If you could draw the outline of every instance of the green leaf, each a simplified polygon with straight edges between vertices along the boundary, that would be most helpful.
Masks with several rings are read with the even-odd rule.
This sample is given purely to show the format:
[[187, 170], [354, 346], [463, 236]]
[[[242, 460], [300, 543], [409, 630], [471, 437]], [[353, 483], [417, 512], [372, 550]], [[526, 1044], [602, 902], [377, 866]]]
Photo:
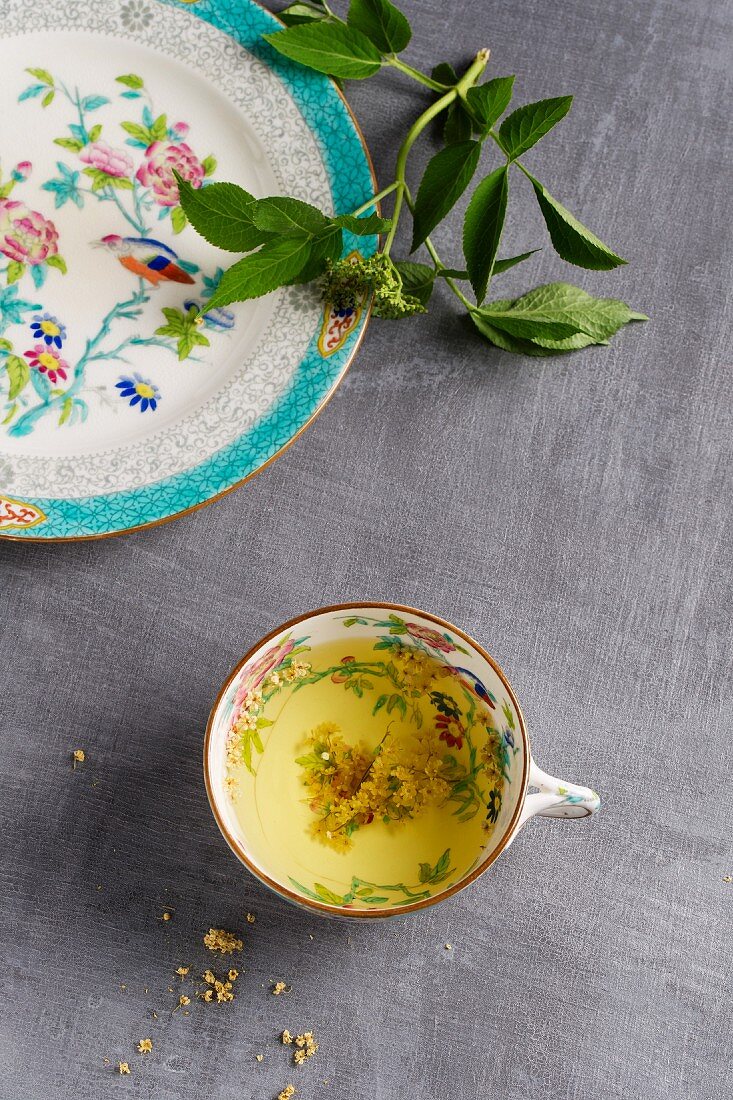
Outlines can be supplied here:
[[463, 234], [463, 248], [469, 277], [479, 304], [483, 301], [492, 272], [501, 237], [505, 218], [508, 193], [508, 165], [504, 164], [480, 182], [473, 194], [465, 214]]
[[146, 147], [152, 143], [155, 139], [152, 135], [151, 129], [145, 126], [132, 122], [127, 121], [121, 123], [121, 128], [136, 140], [144, 143]]
[[569, 263], [592, 270], [610, 270], [627, 262], [616, 254], [580, 222], [555, 199], [551, 196], [540, 182], [530, 176], [538, 202], [554, 247], [558, 254]]
[[391, 220], [382, 218], [375, 214], [371, 214], [365, 217], [356, 217], [352, 215], [341, 215], [333, 219], [334, 224], [358, 236], [367, 236], [387, 232], [391, 226]]
[[278, 196], [255, 201], [250, 208], [251, 219], [257, 228], [272, 234], [295, 234], [301, 236], [313, 236], [327, 227], [330, 220], [313, 205], [293, 198]]
[[446, 147], [431, 158], [424, 173], [415, 201], [413, 233], [411, 251], [415, 250], [430, 234], [433, 228], [445, 217], [469, 184], [478, 163], [481, 147], [476, 141], [466, 141]]
[[18, 409], [18, 403], [14, 402], [10, 407], [7, 414], [4, 418], [1, 423], [4, 425], [10, 423]]
[[54, 139], [54, 143], [65, 149], [74, 152], [79, 152], [84, 148], [84, 144], [82, 141], [75, 139], [62, 137], [60, 138]]
[[530, 257], [542, 249], [534, 249], [527, 252], [512, 257], [496, 260], [494, 266], [493, 274], [494, 276], [512, 268]]
[[62, 274], [66, 274], [68, 269], [64, 259], [59, 253], [48, 257], [46, 261], [47, 266], [59, 270]]
[[26, 360], [12, 354], [6, 359], [5, 366], [9, 381], [9, 386], [8, 399], [12, 401], [20, 394], [27, 384], [30, 378], [30, 367]]
[[[479, 331], [494, 343], [508, 351], [532, 355], [551, 355], [582, 348], [594, 344], [604, 344], [625, 324], [634, 320], [647, 320], [646, 315], [632, 310], [624, 303], [615, 299], [596, 299], [579, 288], [563, 283], [553, 283], [539, 287], [513, 302], [508, 300], [491, 302], [481, 310], [472, 314], [472, 318]], [[568, 330], [563, 335], [562, 326]]]
[[48, 71], [40, 68], [27, 68], [26, 71], [27, 72], [43, 83], [53, 87], [54, 85], [54, 79]]
[[[502, 259], [497, 259], [494, 264], [494, 268], [492, 273], [492, 277], [496, 276], [522, 262], [530, 257], [542, 249], [534, 249], [516, 256]], [[468, 280], [469, 276], [466, 270], [459, 269], [443, 268], [438, 271], [437, 275], [443, 278], [451, 278], [459, 280]]]
[[279, 19], [287, 26], [296, 26], [304, 23], [317, 22], [327, 18], [327, 12], [317, 10], [304, 3], [296, 2], [277, 13]]
[[371, 76], [381, 68], [380, 54], [369, 38], [354, 28], [330, 23], [321, 22], [296, 26], [262, 36], [279, 52], [294, 61], [328, 75], [351, 79], [363, 79]]
[[322, 234], [312, 240], [311, 252], [308, 260], [305, 265], [297, 275], [287, 281], [287, 285], [307, 283], [312, 281], [322, 275], [326, 267], [326, 260], [336, 261], [341, 257], [343, 242], [342, 230], [332, 225]]
[[135, 74], [130, 73], [119, 76], [115, 78], [115, 81], [133, 90], [139, 90], [144, 87], [144, 83], [143, 79]]
[[308, 238], [291, 236], [265, 243], [260, 250], [240, 260], [225, 272], [216, 291], [207, 304], [207, 310], [221, 307], [236, 301], [247, 300], [265, 295], [295, 278], [302, 271], [312, 254], [313, 244]]
[[472, 134], [473, 128], [472, 120], [461, 102], [456, 100], [451, 105], [445, 115], [445, 120], [443, 130], [443, 138], [446, 145], [455, 144], [469, 140]]
[[536, 357], [547, 356], [560, 353], [539, 346], [528, 340], [522, 340], [511, 336], [494, 327], [490, 321], [491, 314], [480, 311], [472, 311], [470, 315], [475, 326], [482, 335], [492, 343], [503, 350], [516, 354], [522, 354]]
[[185, 227], [188, 220], [186, 215], [181, 206], [174, 206], [171, 211], [171, 223], [174, 234], [179, 234]]
[[512, 97], [515, 77], [513, 76], [499, 77], [490, 80], [482, 85], [470, 88], [466, 95], [469, 108], [479, 123], [483, 132], [488, 132], [506, 109]]
[[336, 894], [320, 883], [315, 883], [314, 888], [320, 899], [326, 903], [339, 906], [343, 904], [343, 897]]
[[447, 62], [439, 62], [432, 70], [430, 75], [433, 80], [448, 87], [454, 86], [458, 82], [458, 77], [452, 65]]
[[433, 871], [432, 866], [426, 862], [421, 862], [419, 865], [419, 870], [418, 877], [420, 883], [428, 883], [432, 877]]
[[67, 397], [62, 404], [62, 410], [58, 421], [58, 425], [61, 426], [66, 423], [70, 416], [73, 408], [73, 398]]
[[11, 351], [13, 346], [11, 342], [7, 339], [3, 337], [0, 337], [0, 351]]
[[249, 207], [256, 201], [250, 193], [233, 183], [216, 183], [197, 190], [176, 174], [181, 205], [191, 224], [209, 243], [232, 252], [247, 252], [272, 238], [253, 224]]
[[515, 159], [532, 147], [560, 121], [569, 112], [573, 99], [571, 95], [531, 103], [517, 109], [504, 120], [499, 129], [499, 136], [503, 147], [510, 158]]
[[25, 272], [26, 268], [24, 264], [18, 261], [13, 260], [8, 263], [7, 272], [7, 285], [9, 286], [19, 280]]
[[211, 176], [216, 171], [217, 161], [215, 157], [209, 154], [202, 162], [202, 166], [206, 177]]
[[42, 107], [45, 108], [49, 106], [53, 101], [55, 97], [55, 90], [52, 89], [45, 94], [41, 102]]
[[412, 34], [409, 20], [388, 0], [352, 0], [347, 15], [347, 25], [363, 33], [384, 54], [402, 52], [410, 42]]
[[541, 286], [517, 299], [510, 308], [512, 317], [535, 318], [546, 318], [574, 325], [577, 331], [589, 335], [594, 343], [605, 343], [624, 325], [633, 320], [649, 320], [645, 314], [632, 310], [622, 301], [611, 298], [596, 298], [579, 288], [561, 281]]
[[396, 261], [395, 266], [401, 276], [404, 290], [416, 299], [425, 307], [430, 298], [433, 290], [435, 275], [435, 269], [428, 265], [409, 261]]
[[154, 121], [150, 129], [151, 136], [153, 141], [162, 141], [166, 139], [168, 135], [168, 124], [166, 115], [162, 114]]
[[96, 142], [99, 138], [102, 132], [102, 124], [95, 124], [90, 130], [88, 135], [89, 143]]
[[448, 870], [450, 863], [450, 848], [445, 850], [437, 862], [435, 868], [435, 874], [443, 874]]

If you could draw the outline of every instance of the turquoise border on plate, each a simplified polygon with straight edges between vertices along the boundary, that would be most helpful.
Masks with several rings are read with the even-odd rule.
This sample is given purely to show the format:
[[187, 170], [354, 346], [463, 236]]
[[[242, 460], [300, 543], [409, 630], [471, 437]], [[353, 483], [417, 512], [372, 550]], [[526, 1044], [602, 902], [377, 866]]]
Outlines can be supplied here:
[[[258, 470], [292, 440], [293, 436], [313, 417], [336, 384], [349, 361], [367, 319], [365, 313], [341, 350], [324, 359], [317, 348], [320, 325], [290, 384], [274, 405], [242, 436], [194, 468], [136, 490], [72, 499], [46, 498], [25, 499], [45, 513], [46, 521], [27, 530], [9, 532], [6, 538], [34, 540], [87, 537], [119, 533], [172, 518], [223, 493]], [[345, 213], [359, 206], [373, 194], [371, 170], [366, 151], [346, 106], [330, 80], [285, 60], [263, 41], [261, 36], [282, 26], [275, 16], [251, 0], [195, 0], [194, 5], [176, 0], [154, 0], [176, 8], [182, 8], [221, 29], [262, 60], [281, 77], [316, 138], [327, 170], [336, 213]], [[377, 237], [359, 238], [358, 249], [367, 256], [377, 250]], [[357, 246], [355, 238], [345, 241], [345, 255]]]

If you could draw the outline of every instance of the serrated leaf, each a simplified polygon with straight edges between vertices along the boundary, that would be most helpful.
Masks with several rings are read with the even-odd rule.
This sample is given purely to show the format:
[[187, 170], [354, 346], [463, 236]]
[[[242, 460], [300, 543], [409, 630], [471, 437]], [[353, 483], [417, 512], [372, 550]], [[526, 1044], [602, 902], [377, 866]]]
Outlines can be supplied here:
[[577, 324], [548, 315], [515, 313], [511, 308], [505, 311], [493, 310], [490, 305], [486, 310], [486, 315], [493, 326], [510, 335], [522, 339], [530, 340], [544, 347], [544, 340], [556, 341], [564, 340], [575, 335], [581, 330]]
[[551, 238], [553, 246], [559, 255], [569, 263], [592, 270], [609, 270], [628, 262], [616, 254], [580, 222], [549, 193], [540, 182], [530, 176], [537, 200]]
[[449, 87], [454, 85], [458, 82], [458, 77], [452, 65], [447, 62], [439, 62], [432, 70], [430, 75], [433, 80]]
[[632, 309], [622, 301], [611, 298], [596, 298], [579, 288], [563, 282], [556, 282], [541, 286], [520, 297], [512, 304], [511, 311], [513, 316], [534, 317], [548, 317], [575, 325], [578, 330], [590, 336], [594, 342], [606, 342], [624, 325], [633, 320], [648, 320], [647, 316]]
[[528, 104], [515, 110], [500, 124], [499, 137], [503, 148], [511, 159], [515, 159], [532, 147], [560, 121], [569, 112], [573, 99], [572, 95], [563, 97], [551, 98]]
[[414, 297], [425, 307], [431, 296], [434, 287], [435, 269], [428, 265], [409, 261], [396, 261], [395, 266], [401, 277], [405, 292]]
[[356, 217], [352, 215], [341, 215], [333, 219], [334, 224], [358, 236], [367, 236], [387, 232], [391, 226], [391, 220], [383, 218], [375, 214], [371, 214], [365, 217]]
[[30, 368], [27, 361], [18, 356], [10, 355], [5, 362], [5, 369], [8, 375], [9, 385], [8, 399], [12, 401], [20, 394], [27, 384], [30, 378]]
[[47, 85], [52, 86], [54, 85], [54, 80], [50, 73], [47, 70], [39, 68], [27, 68], [25, 71]]
[[327, 17], [327, 12], [317, 10], [304, 3], [297, 2], [290, 5], [278, 13], [278, 17], [287, 27], [294, 26], [306, 23], [321, 21]]
[[477, 141], [467, 141], [448, 146], [432, 157], [427, 166], [416, 196], [413, 217], [414, 221], [411, 251], [415, 250], [430, 234], [432, 230], [448, 213], [468, 186], [478, 163], [481, 147]]
[[503, 350], [516, 354], [522, 354], [536, 357], [549, 356], [561, 353], [540, 347], [530, 341], [517, 339], [494, 327], [489, 320], [490, 315], [478, 310], [470, 312], [471, 319], [478, 331], [490, 342]]
[[496, 260], [494, 265], [493, 276], [508, 270], [529, 258], [542, 249], [534, 249], [527, 252], [511, 257]]
[[388, 0], [351, 0], [347, 16], [347, 25], [362, 32], [383, 54], [398, 53], [403, 51], [410, 42], [412, 34], [409, 20]]
[[312, 239], [312, 248], [308, 261], [298, 274], [287, 282], [287, 285], [307, 283], [312, 281], [322, 275], [325, 270], [327, 260], [334, 262], [341, 257], [343, 242], [342, 230], [335, 226], [331, 226], [322, 234]]
[[246, 252], [271, 239], [271, 234], [264, 232], [254, 225], [248, 208], [255, 200], [250, 193], [233, 183], [216, 183], [197, 190], [177, 175], [180, 203], [191, 224], [209, 243], [232, 252]]
[[171, 213], [171, 223], [174, 234], [179, 234], [186, 226], [188, 220], [183, 208], [179, 205], [172, 208]]
[[294, 234], [304, 236], [314, 235], [322, 231], [329, 223], [329, 219], [313, 205], [293, 198], [282, 196], [276, 196], [254, 201], [250, 208], [251, 219], [257, 228], [266, 232], [276, 234]]
[[119, 76], [115, 78], [115, 81], [131, 89], [136, 90], [142, 89], [144, 86], [144, 82], [142, 78], [135, 74], [130, 73]]
[[484, 84], [470, 88], [466, 94], [468, 106], [484, 132], [490, 130], [509, 105], [512, 97], [515, 77], [511, 76], [493, 78]]
[[479, 304], [483, 301], [492, 274], [504, 224], [508, 194], [508, 165], [505, 164], [483, 179], [475, 189], [466, 211], [463, 232], [463, 248], [469, 277]]
[[455, 144], [471, 139], [473, 124], [471, 118], [460, 101], [456, 100], [451, 105], [445, 115], [445, 120], [443, 130], [443, 138], [446, 145]]
[[246, 300], [263, 296], [297, 277], [303, 269], [311, 256], [313, 244], [309, 238], [292, 236], [265, 243], [260, 250], [243, 258], [225, 272], [216, 291], [207, 304], [207, 311], [227, 305], [232, 302]]
[[295, 26], [263, 36], [278, 52], [294, 61], [328, 75], [350, 79], [365, 79], [375, 74], [381, 66], [381, 56], [369, 38], [354, 28], [330, 23], [321, 22]]

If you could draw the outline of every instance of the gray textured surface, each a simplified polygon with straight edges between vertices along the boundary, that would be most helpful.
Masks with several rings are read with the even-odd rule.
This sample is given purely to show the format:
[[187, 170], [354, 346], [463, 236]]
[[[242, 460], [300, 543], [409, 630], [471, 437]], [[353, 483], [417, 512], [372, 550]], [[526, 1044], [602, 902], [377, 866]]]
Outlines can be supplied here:
[[[245, 489], [171, 526], [104, 543], [61, 546], [2, 545], [2, 745], [0, 887], [0, 1097], [4, 1100], [98, 1100], [114, 1096], [269, 1100], [292, 1078], [304, 1100], [426, 1098], [720, 1100], [731, 1095], [731, 907], [733, 903], [730, 788], [731, 534], [730, 212], [727, 77], [731, 63], [730, 7], [672, 0], [411, 2], [418, 28], [409, 58], [425, 65], [445, 53], [457, 63], [486, 43], [493, 47], [495, 75], [516, 70], [522, 100], [575, 91], [577, 105], [554, 139], [528, 158], [551, 189], [633, 262], [630, 267], [598, 276], [576, 273], [583, 286], [624, 296], [654, 319], [621, 335], [615, 346], [553, 361], [516, 360], [482, 346], [442, 302], [427, 319], [398, 327], [374, 322], [361, 354], [331, 405], [295, 447]], [[292, 911], [245, 875], [220, 839], [206, 802], [199, 765], [202, 731], [211, 701], [229, 668], [256, 638], [293, 613], [348, 598], [395, 599], [439, 612], [475, 634], [504, 665], [522, 700], [540, 764], [600, 789], [605, 808], [591, 823], [534, 822], [480, 883], [454, 900], [401, 923], [344, 928]], [[245, 910], [255, 911], [236, 1003], [171, 1016], [171, 971], [183, 963], [204, 967], [201, 935], [211, 924], [239, 927]], [[389, 75], [351, 92], [382, 179], [388, 179], [395, 140], [419, 99]], [[323, 1037], [318, 1057], [299, 1074], [289, 1069], [275, 1032], [307, 1025]], [[572, 272], [546, 253], [505, 280], [511, 290]], [[506, 246], [531, 247], [544, 237], [528, 199]], [[294, 983], [288, 998], [271, 998], [261, 984], [281, 976]], [[120, 1079], [101, 1063], [104, 1057], [131, 1061], [134, 1076]], [[89, 763], [72, 774], [68, 751], [81, 744]], [[156, 1051], [143, 1061], [133, 1043], [149, 1034]], [[165, 906], [176, 907], [170, 925], [158, 920]], [[439, 236], [448, 251], [458, 223]]]

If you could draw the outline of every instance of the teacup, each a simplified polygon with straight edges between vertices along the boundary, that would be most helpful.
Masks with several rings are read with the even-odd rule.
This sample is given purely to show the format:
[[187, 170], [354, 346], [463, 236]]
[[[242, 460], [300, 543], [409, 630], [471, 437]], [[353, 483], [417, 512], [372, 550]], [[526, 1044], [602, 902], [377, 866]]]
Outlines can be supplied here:
[[[378, 603], [355, 603], [326, 607], [291, 620], [258, 642], [231, 673], [214, 704], [205, 735], [204, 774], [209, 801], [221, 832], [236, 856], [258, 879], [288, 901], [324, 915], [352, 919], [380, 918], [412, 912], [446, 899], [476, 881], [506, 849], [531, 817], [583, 818], [599, 810], [599, 796], [589, 788], [558, 780], [538, 767], [532, 758], [524, 719], [513, 689], [495, 660], [466, 633], [437, 616], [408, 607]], [[344, 708], [358, 697], [366, 715], [379, 714], [390, 731], [389, 711], [416, 719], [415, 744], [429, 743], [438, 763], [429, 774], [438, 775], [440, 810], [425, 809], [425, 852], [417, 849], [423, 835], [415, 825], [410, 834], [386, 812], [383, 824], [358, 829], [357, 844], [322, 827], [324, 846], [299, 844], [313, 810], [292, 760], [312, 779], [314, 767], [332, 775], [338, 752], [330, 750], [333, 733], [311, 735], [309, 755], [296, 756], [266, 712], [313, 717], [308, 695], [317, 684], [342, 687]], [[400, 789], [406, 818], [416, 814]], [[371, 823], [375, 815], [362, 813], [355, 821]], [[449, 823], [453, 832], [441, 834], [440, 820]], [[365, 760], [377, 760], [382, 743]], [[411, 848], [401, 848], [409, 834]], [[321, 669], [318, 659], [330, 655]], [[390, 778], [389, 790], [400, 783]]]

